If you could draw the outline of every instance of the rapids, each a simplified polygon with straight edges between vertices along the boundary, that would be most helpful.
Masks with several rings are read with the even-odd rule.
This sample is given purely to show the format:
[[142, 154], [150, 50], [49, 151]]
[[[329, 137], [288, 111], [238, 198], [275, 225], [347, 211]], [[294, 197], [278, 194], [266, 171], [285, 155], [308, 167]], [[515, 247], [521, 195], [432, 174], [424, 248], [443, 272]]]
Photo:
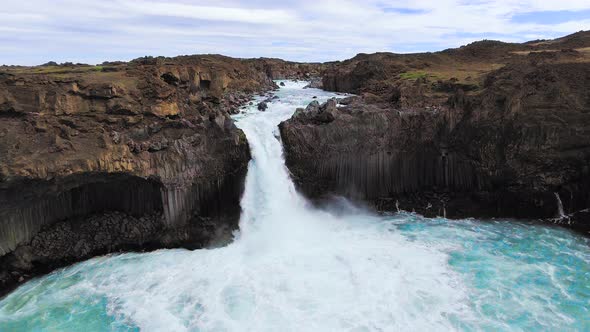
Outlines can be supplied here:
[[266, 112], [258, 112], [254, 104], [235, 117], [236, 123], [245, 133], [250, 143], [253, 159], [250, 164], [242, 203], [243, 215], [233, 243], [223, 247], [190, 251], [178, 249], [97, 257], [28, 282], [0, 301], [0, 331], [138, 331], [380, 331], [403, 330], [590, 330], [590, 240], [564, 229], [504, 220], [449, 220], [442, 218], [427, 219], [414, 214], [402, 212], [390, 215], [376, 215], [343, 200], [329, 209], [321, 210], [312, 207], [297, 193], [284, 165], [277, 125], [290, 117], [296, 107], [305, 107], [316, 95], [320, 102], [337, 95], [315, 89], [303, 89], [304, 82], [286, 82]]

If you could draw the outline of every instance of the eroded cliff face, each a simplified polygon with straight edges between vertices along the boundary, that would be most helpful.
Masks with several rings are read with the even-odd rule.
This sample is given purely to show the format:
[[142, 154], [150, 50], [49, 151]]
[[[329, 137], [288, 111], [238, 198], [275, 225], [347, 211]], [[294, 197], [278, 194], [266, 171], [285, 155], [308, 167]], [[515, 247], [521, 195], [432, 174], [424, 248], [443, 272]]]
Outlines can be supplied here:
[[252, 63], [220, 56], [192, 56], [173, 58], [145, 58], [126, 63], [105, 64], [101, 66], [58, 66], [23, 68], [5, 68], [0, 75], [0, 250], [0, 287], [7, 287], [36, 273], [95, 255], [125, 249], [138, 250], [172, 246], [201, 247], [227, 235], [236, 227], [240, 212], [239, 202], [250, 156], [248, 144], [243, 133], [236, 128], [229, 116], [254, 93], [266, 91], [275, 87], [270, 77]]
[[[364, 55], [334, 66], [324, 75], [324, 87], [336, 91], [358, 93], [359, 97], [346, 99], [338, 106], [334, 100], [324, 105], [311, 105], [305, 110], [298, 110], [293, 117], [280, 125], [288, 165], [300, 189], [310, 197], [320, 199], [335, 194], [370, 202], [380, 210], [414, 210], [428, 216], [550, 218], [556, 217], [558, 209], [555, 193], [559, 194], [567, 214], [572, 214], [590, 207], [589, 163], [590, 159], [590, 55], [586, 50], [560, 49], [563, 39], [536, 46], [532, 44], [477, 43], [462, 49], [419, 55]], [[588, 231], [589, 221], [574, 217], [571, 226]], [[487, 62], [494, 64], [478, 74]], [[446, 77], [455, 69], [457, 77]], [[461, 68], [472, 71], [468, 77]]]
[[261, 58], [257, 59], [253, 59], [245, 60], [252, 64], [260, 71], [265, 73], [274, 80], [292, 79], [293, 80], [309, 80], [315, 78], [321, 78], [324, 72], [328, 67], [330, 63], [303, 63], [291, 62], [274, 58]]

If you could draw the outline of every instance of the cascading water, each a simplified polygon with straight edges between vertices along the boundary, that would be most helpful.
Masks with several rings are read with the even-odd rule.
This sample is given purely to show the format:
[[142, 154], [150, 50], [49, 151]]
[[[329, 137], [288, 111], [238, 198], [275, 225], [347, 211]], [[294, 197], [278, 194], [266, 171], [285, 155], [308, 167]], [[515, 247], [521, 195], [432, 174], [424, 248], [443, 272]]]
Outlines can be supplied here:
[[202, 250], [162, 250], [145, 254], [127, 254], [95, 258], [26, 283], [0, 302], [0, 330], [15, 330], [220, 331], [346, 331], [420, 330], [590, 330], [590, 253], [587, 239], [563, 229], [515, 222], [431, 219], [403, 212], [388, 216], [377, 216], [344, 203], [330, 211], [313, 209], [296, 191], [283, 162], [281, 145], [276, 137], [278, 123], [290, 117], [296, 107], [305, 106], [315, 95], [322, 101], [335, 95], [314, 89], [302, 89], [303, 83], [285, 82], [286, 86], [278, 92], [279, 99], [270, 103], [267, 112], [259, 112], [252, 106], [235, 119], [247, 135], [253, 154], [242, 201], [243, 215], [235, 241], [226, 247]]
[[556, 198], [557, 206], [557, 218], [562, 219], [566, 217], [564, 210], [563, 204], [559, 195], [559, 193], [555, 192], [554, 194]]

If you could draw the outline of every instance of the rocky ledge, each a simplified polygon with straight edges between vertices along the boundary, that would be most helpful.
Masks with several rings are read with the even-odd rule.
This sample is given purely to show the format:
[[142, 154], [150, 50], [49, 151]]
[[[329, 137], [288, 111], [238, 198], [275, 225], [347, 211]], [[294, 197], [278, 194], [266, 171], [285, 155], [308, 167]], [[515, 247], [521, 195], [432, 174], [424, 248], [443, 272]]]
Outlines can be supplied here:
[[49, 64], [37, 67], [0, 67], [0, 237], [0, 294], [36, 274], [96, 255], [123, 250], [142, 250], [166, 247], [201, 247], [226, 238], [237, 225], [240, 212], [239, 202], [250, 156], [248, 144], [243, 133], [235, 127], [229, 115], [250, 99], [250, 95], [274, 89], [272, 68], [284, 75], [304, 75], [298, 65], [274, 60], [239, 60], [220, 56], [210, 55], [169, 58], [142, 58], [126, 63], [105, 63], [100, 66]]
[[[305, 109], [298, 109], [292, 118], [280, 125], [288, 166], [299, 189], [309, 197], [320, 201], [333, 195], [341, 195], [369, 203], [379, 210], [393, 211], [402, 209], [430, 216], [465, 217], [507, 217], [552, 219], [585, 232], [590, 231], [587, 209], [590, 205], [590, 60], [590, 33], [582, 32], [556, 40], [514, 44], [486, 41], [437, 53], [401, 55], [387, 54], [360, 55], [327, 69], [322, 83], [327, 90], [354, 93], [358, 96], [320, 105], [314, 102]], [[560, 203], [566, 216], [560, 217]]]

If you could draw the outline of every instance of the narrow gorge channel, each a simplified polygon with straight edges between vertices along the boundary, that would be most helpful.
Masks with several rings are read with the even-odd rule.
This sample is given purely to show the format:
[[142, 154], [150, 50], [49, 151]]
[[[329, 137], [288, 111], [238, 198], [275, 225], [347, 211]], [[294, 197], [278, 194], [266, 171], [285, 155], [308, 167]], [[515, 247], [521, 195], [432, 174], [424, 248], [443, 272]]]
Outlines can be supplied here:
[[314, 99], [322, 102], [339, 95], [315, 89], [302, 89], [307, 83], [286, 81], [263, 113], [251, 105], [233, 119], [248, 137], [252, 155], [243, 196], [240, 228], [231, 244], [223, 247], [195, 250], [163, 250], [98, 257], [29, 281], [0, 301], [0, 330], [44, 330], [77, 331], [83, 330], [146, 331], [371, 331], [404, 330], [589, 330], [590, 266], [589, 239], [563, 228], [505, 220], [490, 220], [427, 218], [411, 213], [377, 215], [339, 199], [324, 210], [313, 207], [296, 190], [284, 162], [278, 124], [291, 117], [297, 107], [304, 107]]

